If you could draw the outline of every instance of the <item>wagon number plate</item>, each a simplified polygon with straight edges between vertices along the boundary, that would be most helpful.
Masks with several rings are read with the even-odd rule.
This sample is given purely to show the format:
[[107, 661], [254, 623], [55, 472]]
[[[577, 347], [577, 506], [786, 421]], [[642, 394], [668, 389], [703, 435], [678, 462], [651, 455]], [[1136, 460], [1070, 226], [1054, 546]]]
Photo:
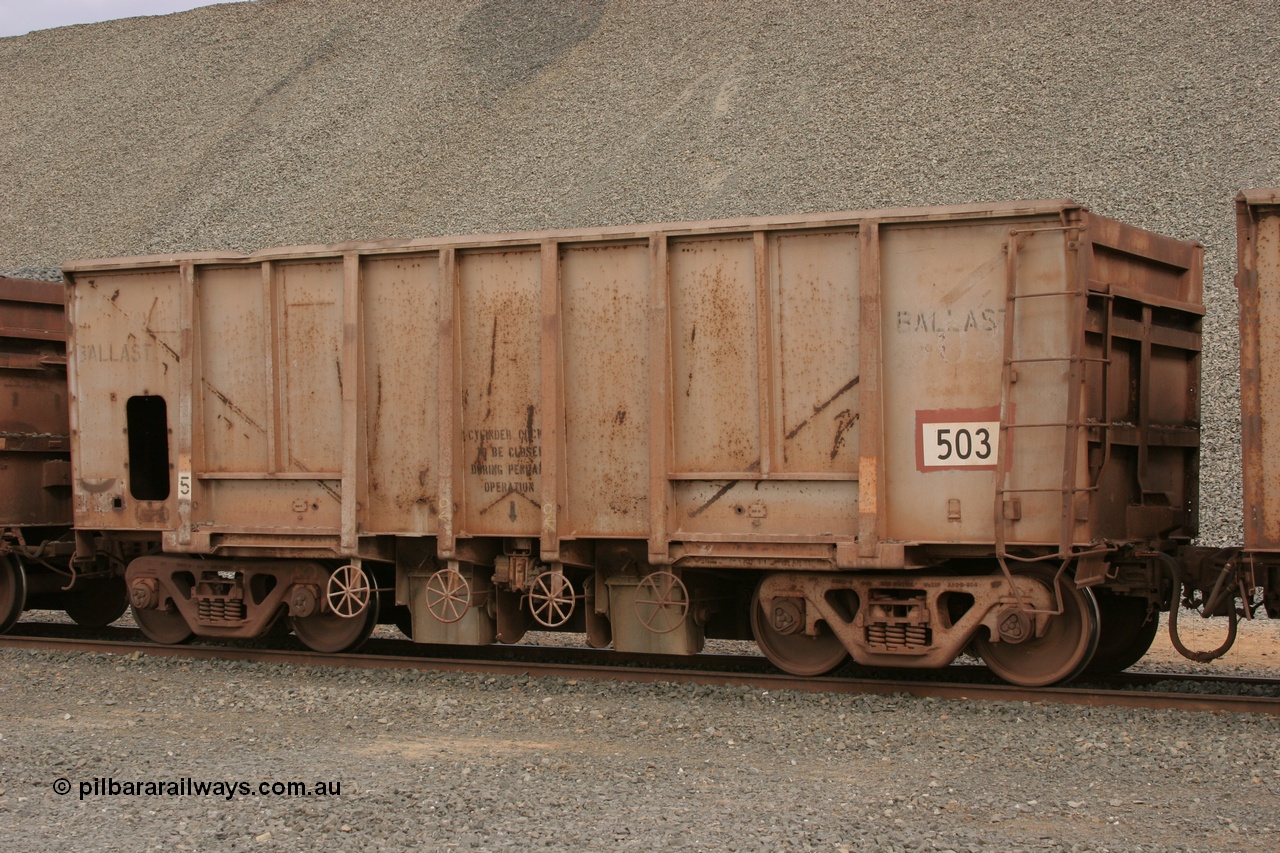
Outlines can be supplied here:
[[999, 447], [999, 421], [931, 421], [919, 418], [917, 424], [917, 460], [921, 471], [958, 468], [995, 470], [997, 464]]

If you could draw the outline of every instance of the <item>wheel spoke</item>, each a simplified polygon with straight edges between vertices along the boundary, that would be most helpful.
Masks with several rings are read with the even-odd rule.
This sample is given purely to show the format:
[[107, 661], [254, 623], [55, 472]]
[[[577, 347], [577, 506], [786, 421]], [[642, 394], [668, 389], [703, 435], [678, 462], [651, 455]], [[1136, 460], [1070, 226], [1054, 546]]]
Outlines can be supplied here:
[[461, 573], [452, 569], [442, 569], [433, 574], [425, 583], [424, 600], [429, 613], [438, 621], [445, 623], [458, 622], [470, 608], [471, 592], [469, 583]]
[[548, 571], [539, 575], [531, 585], [528, 595], [530, 611], [536, 621], [545, 627], [554, 628], [564, 625], [572, 615], [576, 602], [572, 585], [559, 571]]
[[330, 576], [327, 586], [326, 594], [331, 610], [340, 617], [350, 619], [356, 617], [367, 608], [372, 597], [372, 588], [367, 575], [361, 567], [353, 565], [346, 565], [334, 571]]
[[664, 570], [647, 575], [639, 584], [635, 592], [634, 610], [639, 621], [650, 631], [661, 634], [669, 633], [682, 625], [687, 617], [689, 606], [689, 593], [682, 580], [673, 573]]

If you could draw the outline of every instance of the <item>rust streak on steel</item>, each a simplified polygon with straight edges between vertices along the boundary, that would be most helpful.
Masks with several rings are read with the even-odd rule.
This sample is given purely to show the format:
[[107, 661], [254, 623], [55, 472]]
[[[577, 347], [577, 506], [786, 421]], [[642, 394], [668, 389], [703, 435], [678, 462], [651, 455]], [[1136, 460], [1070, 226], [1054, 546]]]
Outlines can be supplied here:
[[859, 384], [860, 375], [856, 375], [825, 401], [814, 407], [812, 415], [790, 430], [786, 436], [787, 440], [793, 439], [811, 422], [813, 418], [825, 411], [834, 401]]
[[[1101, 707], [1125, 707], [1164, 710], [1252, 713], [1280, 715], [1280, 698], [1218, 694], [1193, 694], [1084, 687], [1022, 688], [1006, 684], [937, 682], [831, 676], [808, 679], [768, 673], [706, 671], [674, 668], [635, 668], [604, 664], [570, 664], [532, 660], [476, 660], [358, 653], [326, 654], [305, 651], [240, 648], [232, 646], [162, 646], [149, 643], [10, 635], [0, 636], [0, 647], [116, 654], [142, 654], [198, 660], [228, 660], [309, 666], [349, 666], [374, 669], [403, 669], [444, 672], [467, 672], [538, 677], [594, 678], [637, 683], [662, 682], [845, 694], [906, 694], [917, 698], [1074, 704]], [[1158, 676], [1169, 681], [1194, 680], [1185, 676]], [[1280, 683], [1277, 679], [1254, 679], [1261, 684]]]
[[718, 490], [713, 496], [700, 506], [688, 512], [689, 517], [697, 517], [722, 498], [740, 481], [732, 480]]
[[222, 402], [229, 409], [251, 426], [264, 435], [268, 432], [265, 427], [260, 424], [239, 406], [234, 403], [229, 397], [213, 385], [206, 379], [202, 379], [202, 384]]

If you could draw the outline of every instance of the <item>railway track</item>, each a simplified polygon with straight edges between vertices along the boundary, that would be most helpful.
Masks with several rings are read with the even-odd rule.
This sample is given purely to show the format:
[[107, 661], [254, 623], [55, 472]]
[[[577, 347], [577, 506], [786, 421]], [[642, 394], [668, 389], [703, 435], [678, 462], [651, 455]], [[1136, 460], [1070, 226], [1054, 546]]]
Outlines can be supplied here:
[[201, 644], [162, 646], [146, 641], [138, 630], [120, 627], [88, 630], [60, 624], [27, 623], [0, 637], [0, 648], [152, 655], [201, 660], [229, 660], [330, 667], [340, 666], [486, 674], [743, 686], [768, 690], [792, 690], [846, 694], [896, 694], [958, 700], [1008, 701], [1280, 715], [1280, 678], [1132, 672], [1059, 687], [1027, 689], [1000, 682], [983, 666], [956, 664], [942, 670], [913, 673], [869, 671], [850, 667], [826, 677], [800, 678], [779, 673], [760, 655], [703, 654], [692, 657], [628, 655], [582, 647], [523, 645], [465, 648], [424, 645], [401, 640], [373, 638], [357, 653], [322, 654], [304, 649], [285, 637], [272, 644]]

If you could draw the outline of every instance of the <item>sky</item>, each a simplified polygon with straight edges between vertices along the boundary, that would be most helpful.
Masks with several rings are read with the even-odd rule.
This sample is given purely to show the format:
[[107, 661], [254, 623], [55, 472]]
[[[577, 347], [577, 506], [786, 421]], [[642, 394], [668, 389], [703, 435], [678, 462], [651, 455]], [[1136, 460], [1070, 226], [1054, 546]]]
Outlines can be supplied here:
[[214, 4], [215, 0], [0, 0], [0, 37], [21, 35], [34, 30], [78, 24], [92, 23], [120, 18], [168, 14]]

